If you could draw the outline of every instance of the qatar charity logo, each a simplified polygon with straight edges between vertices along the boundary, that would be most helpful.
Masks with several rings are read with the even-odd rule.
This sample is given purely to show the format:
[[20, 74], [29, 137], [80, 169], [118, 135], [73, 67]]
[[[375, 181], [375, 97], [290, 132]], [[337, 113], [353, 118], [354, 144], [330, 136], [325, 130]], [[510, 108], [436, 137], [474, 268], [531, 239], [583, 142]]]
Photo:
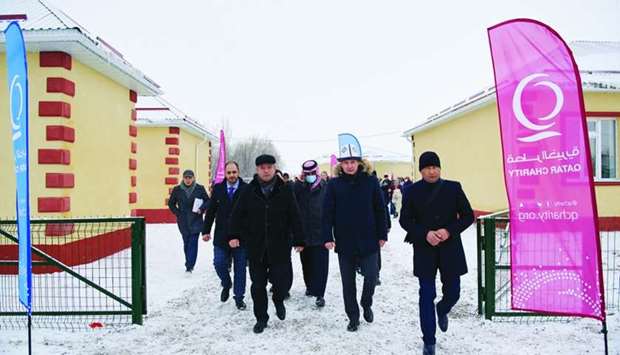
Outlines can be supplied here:
[[23, 88], [19, 79], [19, 75], [15, 75], [12, 80], [10, 86], [9, 91], [10, 101], [9, 101], [13, 134], [12, 140], [15, 141], [19, 139], [22, 135], [21, 128], [21, 121], [24, 110], [24, 104], [25, 104]]
[[562, 135], [558, 132], [549, 129], [555, 125], [554, 120], [560, 112], [564, 103], [564, 96], [562, 91], [558, 85], [551, 81], [546, 80], [537, 82], [533, 86], [545, 86], [553, 91], [555, 98], [555, 104], [553, 110], [545, 116], [534, 118], [538, 121], [547, 122], [551, 123], [541, 124], [534, 123], [524, 112], [522, 102], [522, 96], [523, 92], [530, 82], [538, 78], [550, 76], [548, 74], [540, 73], [534, 73], [521, 80], [517, 86], [513, 98], [513, 112], [518, 122], [524, 127], [534, 132], [533, 134], [523, 137], [516, 138], [520, 141], [527, 143], [535, 142], [552, 137]]

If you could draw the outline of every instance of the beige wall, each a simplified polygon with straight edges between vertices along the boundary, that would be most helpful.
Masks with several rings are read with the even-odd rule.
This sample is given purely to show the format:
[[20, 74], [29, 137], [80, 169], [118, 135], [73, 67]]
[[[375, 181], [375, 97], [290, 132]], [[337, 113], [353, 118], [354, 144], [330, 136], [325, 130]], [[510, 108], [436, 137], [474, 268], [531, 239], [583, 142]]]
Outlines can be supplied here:
[[[166, 200], [169, 195], [169, 189], [175, 186], [174, 184], [166, 184], [166, 178], [177, 178], [177, 184], [181, 183], [183, 170], [190, 169], [194, 171], [198, 182], [208, 188], [211, 179], [210, 168], [211, 153], [209, 140], [197, 136], [193, 133], [181, 128], [179, 134], [169, 134], [169, 127], [158, 127], [140, 126], [138, 137], [138, 156], [139, 163], [137, 192], [139, 197], [136, 209], [143, 210], [167, 209]], [[179, 137], [179, 145], [169, 145], [165, 144], [166, 137]], [[175, 165], [165, 165], [166, 157], [177, 157], [180, 162]], [[170, 155], [168, 150], [172, 147], [179, 147], [180, 155]], [[169, 174], [169, 168], [179, 168], [179, 174]]]
[[[28, 53], [28, 60], [30, 100], [29, 108], [31, 214], [35, 217], [125, 216], [131, 214], [127, 196], [131, 190], [129, 165], [130, 151], [129, 126], [131, 122], [131, 111], [134, 105], [129, 99], [129, 90], [72, 58], [72, 70], [61, 68], [43, 68], [39, 66], [39, 53]], [[0, 217], [13, 217], [15, 193], [15, 178], [13, 174], [9, 120], [0, 118], [0, 172], [0, 200], [6, 201], [0, 205]], [[71, 165], [38, 165], [37, 153], [38, 148], [69, 149], [71, 156]], [[64, 197], [71, 197], [71, 211], [63, 213], [38, 213], [37, 208], [37, 197]], [[71, 118], [57, 117], [39, 117], [38, 101], [62, 101], [71, 104]], [[47, 125], [63, 125], [75, 128], [75, 142], [46, 141], [46, 129]], [[73, 81], [76, 88], [74, 97], [58, 93], [46, 93], [47, 77], [60, 77]], [[45, 173], [58, 173], [74, 173], [75, 188], [45, 188]], [[0, 87], [0, 111], [6, 119], [9, 110], [7, 85], [3, 83]], [[6, 61], [3, 52], [0, 56], [0, 78], [6, 78]]]
[[[471, 202], [474, 209], [485, 211], [496, 211], [508, 208], [504, 182], [498, 117], [495, 101], [452, 120], [412, 136], [414, 143], [414, 158], [417, 163], [420, 154], [428, 150], [436, 151], [441, 157], [443, 177], [460, 181]], [[596, 186], [598, 210], [600, 216], [620, 216], [620, 186]], [[611, 112], [620, 112], [620, 93], [585, 93], [586, 111]], [[617, 168], [620, 168], [620, 144], [616, 144]], [[620, 116], [616, 121], [619, 128], [617, 138], [620, 138]], [[416, 180], [420, 178], [416, 168]]]

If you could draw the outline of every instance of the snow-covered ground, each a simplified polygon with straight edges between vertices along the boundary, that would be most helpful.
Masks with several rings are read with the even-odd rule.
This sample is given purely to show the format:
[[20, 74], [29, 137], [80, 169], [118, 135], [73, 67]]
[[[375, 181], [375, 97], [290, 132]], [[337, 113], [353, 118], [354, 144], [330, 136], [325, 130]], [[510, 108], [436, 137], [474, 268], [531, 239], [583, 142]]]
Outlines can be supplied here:
[[[272, 303], [269, 309], [271, 317], [268, 328], [259, 336], [251, 332], [254, 324], [248, 277], [247, 310], [238, 312], [231, 298], [226, 304], [219, 301], [220, 285], [212, 265], [212, 244], [201, 242], [198, 262], [194, 273], [188, 276], [184, 272], [181, 239], [174, 225], [149, 225], [147, 232], [148, 294], [149, 312], [144, 325], [73, 332], [39, 329], [33, 331], [33, 354], [342, 354], [392, 354], [421, 353], [422, 342], [419, 328], [417, 279], [412, 275], [412, 248], [403, 242], [405, 233], [395, 224], [383, 252], [382, 286], [377, 287], [374, 300], [375, 323], [369, 325], [363, 321], [358, 333], [346, 332], [347, 319], [344, 310], [336, 255], [331, 255], [325, 309], [316, 309], [313, 298], [305, 297], [299, 257], [294, 258], [295, 279], [291, 299], [286, 302], [287, 317], [285, 321], [277, 320]], [[437, 354], [602, 354], [603, 340], [598, 322], [588, 319], [578, 319], [565, 323], [552, 322], [526, 323], [487, 321], [477, 316], [477, 301], [475, 229], [471, 228], [463, 235], [470, 271], [463, 279], [461, 299], [451, 314], [450, 328], [447, 333], [438, 332]], [[25, 354], [27, 350], [26, 331], [0, 331], [0, 354]], [[608, 318], [610, 354], [620, 354], [620, 316], [615, 313]]]

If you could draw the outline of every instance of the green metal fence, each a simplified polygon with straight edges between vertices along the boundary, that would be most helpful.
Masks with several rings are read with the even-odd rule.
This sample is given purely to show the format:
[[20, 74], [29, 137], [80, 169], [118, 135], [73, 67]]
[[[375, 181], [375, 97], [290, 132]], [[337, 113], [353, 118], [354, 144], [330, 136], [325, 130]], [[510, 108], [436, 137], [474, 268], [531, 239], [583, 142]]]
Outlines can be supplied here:
[[[130, 324], [141, 324], [147, 311], [146, 302], [145, 224], [143, 218], [98, 218], [84, 219], [31, 220], [33, 271], [33, 326], [43, 328], [82, 329]], [[16, 220], [0, 220], [0, 328], [27, 328], [26, 314], [18, 299], [17, 254]]]
[[[567, 320], [567, 317], [554, 317], [532, 312], [516, 311], [511, 309], [510, 244], [509, 222], [508, 211], [503, 211], [477, 218], [478, 309], [478, 313], [491, 321], [495, 317], [503, 317], [500, 319], [517, 319], [540, 320]], [[613, 314], [620, 311], [620, 231], [608, 232], [600, 232], [602, 263], [607, 314]]]

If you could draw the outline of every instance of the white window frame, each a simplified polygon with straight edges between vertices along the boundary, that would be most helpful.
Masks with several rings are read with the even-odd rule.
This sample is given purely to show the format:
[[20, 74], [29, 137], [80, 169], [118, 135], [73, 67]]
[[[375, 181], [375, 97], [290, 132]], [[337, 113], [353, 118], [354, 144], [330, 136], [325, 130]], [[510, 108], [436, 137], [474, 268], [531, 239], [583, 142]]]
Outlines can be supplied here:
[[[595, 163], [596, 171], [593, 171], [594, 179], [595, 182], [613, 182], [620, 181], [619, 175], [618, 156], [618, 147], [620, 142], [620, 138], [618, 136], [618, 122], [615, 117], [587, 117], [587, 122], [594, 122], [596, 125], [596, 129], [594, 133], [596, 134], [596, 147], [590, 147], [595, 150], [597, 154], [595, 156], [596, 161]], [[615, 121], [615, 145], [616, 153], [615, 151], [616, 176], [611, 178], [601, 178], [602, 172], [602, 161], [601, 157], [602, 151], [602, 128], [601, 121]], [[590, 131], [588, 128], [588, 141], [590, 138]]]

